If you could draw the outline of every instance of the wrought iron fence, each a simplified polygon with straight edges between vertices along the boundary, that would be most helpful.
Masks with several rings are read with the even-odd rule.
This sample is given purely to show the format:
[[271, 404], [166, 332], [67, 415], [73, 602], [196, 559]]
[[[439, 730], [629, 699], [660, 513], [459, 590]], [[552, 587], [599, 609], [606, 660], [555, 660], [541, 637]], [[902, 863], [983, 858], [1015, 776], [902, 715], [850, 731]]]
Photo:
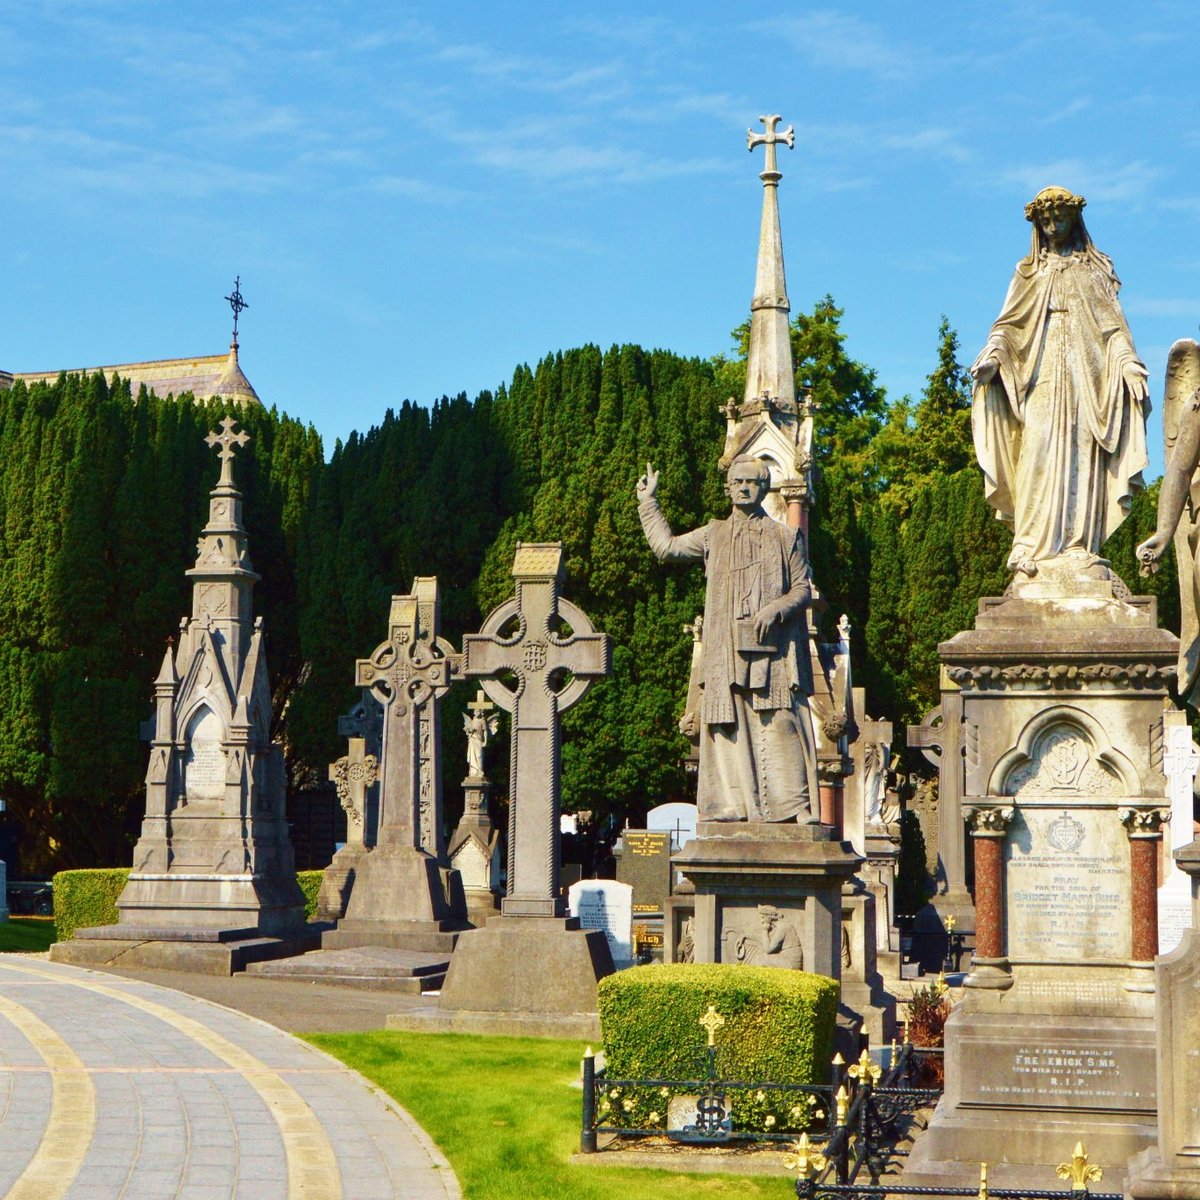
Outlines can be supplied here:
[[[692, 1079], [616, 1078], [597, 1066], [590, 1047], [583, 1060], [583, 1097], [580, 1147], [583, 1153], [597, 1152], [600, 1135], [627, 1137], [665, 1136], [679, 1142], [708, 1145], [736, 1142], [790, 1143], [802, 1131], [809, 1144], [827, 1146], [842, 1183], [855, 1177], [865, 1161], [877, 1173], [894, 1153], [905, 1117], [938, 1101], [940, 1087], [918, 1087], [926, 1060], [942, 1051], [893, 1043], [886, 1068], [873, 1063], [867, 1051], [849, 1068], [836, 1056], [829, 1084], [804, 1084], [723, 1079], [718, 1070], [716, 1042], [710, 1031], [703, 1075]], [[694, 1111], [673, 1128], [667, 1117], [672, 1097], [694, 1097]], [[735, 1127], [735, 1113], [758, 1114], [756, 1129], [745, 1123]], [[765, 1106], [786, 1112], [784, 1119], [763, 1112]]]

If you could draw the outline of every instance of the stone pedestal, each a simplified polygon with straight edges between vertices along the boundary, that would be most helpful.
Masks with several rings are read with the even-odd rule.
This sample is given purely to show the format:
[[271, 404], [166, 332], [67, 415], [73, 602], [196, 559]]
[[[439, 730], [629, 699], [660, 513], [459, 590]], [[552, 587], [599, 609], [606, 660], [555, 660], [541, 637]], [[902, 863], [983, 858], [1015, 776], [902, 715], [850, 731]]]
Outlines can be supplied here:
[[1119, 581], [1043, 571], [1002, 599], [982, 599], [976, 627], [939, 647], [946, 680], [960, 689], [965, 772], [961, 813], [967, 816], [975, 859], [975, 952], [963, 995], [946, 1028], [946, 1092], [926, 1133], [917, 1143], [905, 1173], [906, 1184], [978, 1181], [978, 1161], [1031, 1170], [1028, 1178], [1044, 1180], [1078, 1138], [1095, 1161], [1116, 1168], [1155, 1137], [1153, 949], [1157, 945], [1154, 860], [1164, 818], [1163, 719], [1179, 643], [1157, 625], [1153, 599], [1128, 596]]
[[497, 834], [488, 811], [489, 783], [483, 776], [469, 775], [463, 782], [464, 813], [449, 843], [448, 856], [452, 868], [457, 871], [462, 882], [468, 921], [477, 928], [499, 913], [497, 867]]
[[1192, 927], [1184, 931], [1179, 947], [1156, 961], [1157, 1071], [1159, 1106], [1158, 1142], [1130, 1162], [1127, 1193], [1138, 1200], [1198, 1200], [1200, 1196], [1200, 931], [1200, 840], [1175, 852], [1174, 859], [1190, 880], [1193, 915]]
[[[749, 965], [799, 968], [841, 981], [843, 977], [843, 888], [863, 860], [827, 826], [700, 821], [697, 836], [672, 861], [694, 888], [694, 913], [691, 929], [695, 962], [739, 962]], [[853, 1009], [844, 994], [840, 1023], [845, 1030], [860, 1027], [868, 1014]]]
[[876, 899], [857, 876], [843, 885], [842, 908], [842, 1003], [859, 1019], [872, 1047], [888, 1045], [896, 1035], [896, 999], [887, 992], [878, 968]]

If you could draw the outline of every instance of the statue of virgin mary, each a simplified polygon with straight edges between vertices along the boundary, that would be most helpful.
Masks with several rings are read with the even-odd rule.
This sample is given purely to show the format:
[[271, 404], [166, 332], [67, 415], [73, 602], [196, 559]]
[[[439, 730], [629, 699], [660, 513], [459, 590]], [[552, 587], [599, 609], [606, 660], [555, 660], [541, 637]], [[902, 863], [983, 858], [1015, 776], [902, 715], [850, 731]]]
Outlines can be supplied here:
[[1002, 311], [971, 371], [975, 379], [971, 425], [977, 457], [984, 474], [986, 499], [1014, 532], [1009, 568], [1030, 577], [1038, 573], [1039, 565], [1059, 560], [1081, 571], [1099, 562], [1100, 547], [1127, 516], [1132, 496], [1143, 484], [1141, 473], [1147, 462], [1145, 426], [1149, 406], [1146, 369], [1137, 356], [1117, 295], [1120, 286], [1110, 259], [1095, 247], [1081, 218], [1085, 200], [1060, 187], [1044, 188], [1024, 210], [1033, 227], [1030, 254], [1018, 263]]

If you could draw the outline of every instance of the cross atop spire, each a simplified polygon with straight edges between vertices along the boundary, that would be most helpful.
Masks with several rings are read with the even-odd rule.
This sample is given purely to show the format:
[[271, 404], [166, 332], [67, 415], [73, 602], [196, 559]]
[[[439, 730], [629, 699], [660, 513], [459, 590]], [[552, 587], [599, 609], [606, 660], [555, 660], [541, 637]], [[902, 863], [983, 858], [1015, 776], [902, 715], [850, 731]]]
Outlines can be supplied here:
[[222, 446], [218, 456], [221, 460], [221, 474], [217, 486], [233, 488], [231, 465], [234, 455], [233, 446], [245, 446], [252, 438], [242, 430], [235, 434], [233, 430], [237, 423], [232, 417], [226, 416], [220, 424], [220, 432], [213, 430], [205, 440], [210, 447]]
[[238, 320], [241, 312], [249, 307], [240, 292], [240, 273], [235, 279], [235, 285], [231, 295], [225, 297], [233, 312], [233, 330], [232, 345], [236, 349], [238, 342]]
[[760, 175], [766, 187], [777, 183], [781, 175], [777, 168], [775, 146], [781, 142], [789, 148], [794, 148], [794, 127], [790, 126], [781, 133], [776, 134], [776, 128], [782, 119], [780, 115], [764, 115], [759, 118], [765, 128], [765, 133], [757, 134], [747, 129], [748, 149], [751, 151], [760, 145], [766, 146], [765, 169]]

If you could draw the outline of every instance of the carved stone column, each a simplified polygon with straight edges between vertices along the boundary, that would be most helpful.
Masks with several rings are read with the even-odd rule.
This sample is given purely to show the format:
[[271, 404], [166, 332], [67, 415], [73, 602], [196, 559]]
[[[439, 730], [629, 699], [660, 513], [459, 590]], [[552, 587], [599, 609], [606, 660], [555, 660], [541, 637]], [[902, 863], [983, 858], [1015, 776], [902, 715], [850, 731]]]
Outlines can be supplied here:
[[1008, 827], [1014, 813], [1013, 807], [976, 808], [969, 816], [969, 826], [973, 843], [975, 874], [976, 946], [972, 960], [972, 970], [965, 981], [965, 986], [996, 989], [1011, 987], [1012, 979], [1003, 941], [1004, 893], [1003, 849]]
[[1129, 836], [1132, 883], [1131, 906], [1132, 932], [1132, 959], [1138, 963], [1152, 964], [1158, 949], [1157, 867], [1162, 827], [1170, 822], [1170, 809], [1121, 808], [1118, 814]]

